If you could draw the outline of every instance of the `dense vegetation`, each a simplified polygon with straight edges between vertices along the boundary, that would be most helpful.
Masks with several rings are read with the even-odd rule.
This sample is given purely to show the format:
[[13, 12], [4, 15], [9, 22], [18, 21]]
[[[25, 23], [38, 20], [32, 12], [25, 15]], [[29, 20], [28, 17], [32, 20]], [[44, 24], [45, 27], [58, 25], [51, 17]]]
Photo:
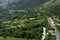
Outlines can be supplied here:
[[[6, 17], [1, 16], [3, 17], [0, 21], [1, 22], [0, 27], [0, 36], [3, 36], [4, 38], [9, 37], [22, 38], [30, 39], [34, 39], [38, 40], [42, 38], [43, 28], [44, 27], [49, 28], [50, 26], [48, 24], [47, 17], [44, 12], [43, 15], [41, 12], [35, 11], [29, 11], [27, 12], [23, 12], [19, 13], [19, 11], [16, 15], [16, 13], [11, 14], [7, 14], [7, 12], [4, 16]], [[7, 17], [7, 15], [8, 15], [8, 16]], [[47, 28], [47, 30], [48, 30], [48, 29]]]
[[[42, 8], [36, 8], [28, 9], [27, 12], [19, 12], [11, 13], [7, 12], [3, 14], [0, 14], [0, 36], [4, 38], [13, 37], [14, 38], [25, 38], [23, 40], [28, 39], [26, 40], [32, 39], [37, 40], [41, 40], [43, 31], [43, 27], [45, 27], [47, 30], [46, 29], [47, 33], [50, 28], [50, 24], [48, 22], [47, 17], [57, 16], [60, 17], [59, 12], [60, 14], [60, 5], [48, 5], [48, 7], [42, 7], [44, 8], [40, 7]], [[55, 40], [55, 36], [52, 36], [50, 33], [46, 38], [45, 40]], [[60, 27], [59, 29], [60, 26], [58, 26], [57, 28], [59, 31]], [[23, 7], [25, 7], [24, 5]], [[8, 38], [7, 40], [9, 40]], [[17, 39], [15, 39], [17, 40], [19, 39]], [[37, 5], [37, 4], [36, 3], [36, 5]], [[8, 16], [7, 17], [7, 15], [8, 15]], [[59, 17], [59, 19], [60, 19], [60, 18]], [[21, 40], [23, 39], [20, 39]]]
[[57, 40], [55, 39], [56, 37], [51, 35], [50, 33], [46, 38], [45, 40]]

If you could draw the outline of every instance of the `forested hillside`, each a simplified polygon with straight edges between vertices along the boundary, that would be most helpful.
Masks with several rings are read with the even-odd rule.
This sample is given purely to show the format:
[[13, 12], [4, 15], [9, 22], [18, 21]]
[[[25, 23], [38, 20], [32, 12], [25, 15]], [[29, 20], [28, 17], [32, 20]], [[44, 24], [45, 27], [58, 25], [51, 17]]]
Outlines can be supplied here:
[[[42, 37], [45, 36], [44, 40], [45, 39], [46, 40], [56, 40], [56, 35], [51, 35], [51, 33], [49, 33], [49, 30], [51, 30], [55, 31], [55, 29], [51, 27], [51, 23], [50, 25], [48, 18], [51, 17], [51, 19], [53, 19], [55, 23], [58, 22], [56, 23], [60, 23], [60, 1], [58, 0], [49, 1], [45, 4], [41, 5], [39, 4], [45, 3], [47, 0], [42, 1], [44, 0], [25, 0], [27, 1], [23, 0], [19, 1], [15, 3], [14, 0], [13, 1], [10, 5], [8, 5], [7, 9], [15, 9], [15, 11], [11, 12], [7, 11], [3, 13], [0, 13], [0, 39], [3, 40], [7, 40], [5, 39], [9, 40], [11, 39], [12, 38], [14, 40], [40, 40], [44, 38]], [[26, 12], [17, 12], [19, 11], [15, 12], [17, 9], [21, 9], [24, 8], [22, 9], [27, 8], [28, 8], [30, 9], [25, 9], [25, 11]], [[56, 27], [60, 34], [60, 29], [59, 31], [60, 27], [60, 26], [59, 26], [56, 24], [57, 27]], [[29, 7], [32, 7], [31, 10]], [[50, 2], [50, 3], [49, 4], [49, 2]], [[47, 3], [48, 3], [48, 4], [47, 5]], [[20, 4], [21, 4], [21, 5], [20, 6]], [[22, 6], [22, 4], [23, 4], [23, 5]], [[38, 5], [40, 6], [37, 6]], [[36, 6], [36, 7], [35, 8], [35, 6]], [[1, 11], [2, 11], [2, 10], [1, 9]], [[4, 11], [5, 11], [5, 10], [4, 9]], [[44, 29], [45, 27], [45, 30]], [[45, 35], [44, 33], [45, 32]], [[55, 33], [55, 32], [54, 31], [54, 33]], [[10, 39], [9, 39], [9, 38], [10, 38]]]

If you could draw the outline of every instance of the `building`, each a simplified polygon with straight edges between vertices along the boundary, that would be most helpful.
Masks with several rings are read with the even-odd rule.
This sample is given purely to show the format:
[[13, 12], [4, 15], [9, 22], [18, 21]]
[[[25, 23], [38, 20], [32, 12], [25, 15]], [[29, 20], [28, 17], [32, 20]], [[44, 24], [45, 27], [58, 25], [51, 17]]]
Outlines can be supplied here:
[[13, 13], [20, 12], [27, 12], [24, 10], [8, 10], [9, 13]]

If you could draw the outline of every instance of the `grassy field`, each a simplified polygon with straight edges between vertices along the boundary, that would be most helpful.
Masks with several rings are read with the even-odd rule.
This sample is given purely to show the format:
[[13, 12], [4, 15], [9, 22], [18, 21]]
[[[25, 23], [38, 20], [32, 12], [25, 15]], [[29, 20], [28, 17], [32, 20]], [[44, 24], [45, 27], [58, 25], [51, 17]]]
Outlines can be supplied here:
[[28, 39], [18, 38], [8, 37], [6, 38], [0, 37], [0, 40], [26, 40]]

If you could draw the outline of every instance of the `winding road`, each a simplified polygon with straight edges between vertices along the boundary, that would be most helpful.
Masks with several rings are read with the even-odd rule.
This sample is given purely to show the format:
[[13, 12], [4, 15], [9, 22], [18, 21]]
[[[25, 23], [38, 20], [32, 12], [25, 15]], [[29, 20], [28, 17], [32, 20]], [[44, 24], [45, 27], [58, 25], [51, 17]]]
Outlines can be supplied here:
[[55, 34], [56, 32], [55, 37], [56, 35], [56, 40], [59, 40], [59, 34], [58, 30], [57, 30], [55, 25], [57, 24], [54, 24], [54, 22], [52, 18], [50, 17], [49, 16], [48, 21], [51, 25], [51, 27], [55, 29]]

